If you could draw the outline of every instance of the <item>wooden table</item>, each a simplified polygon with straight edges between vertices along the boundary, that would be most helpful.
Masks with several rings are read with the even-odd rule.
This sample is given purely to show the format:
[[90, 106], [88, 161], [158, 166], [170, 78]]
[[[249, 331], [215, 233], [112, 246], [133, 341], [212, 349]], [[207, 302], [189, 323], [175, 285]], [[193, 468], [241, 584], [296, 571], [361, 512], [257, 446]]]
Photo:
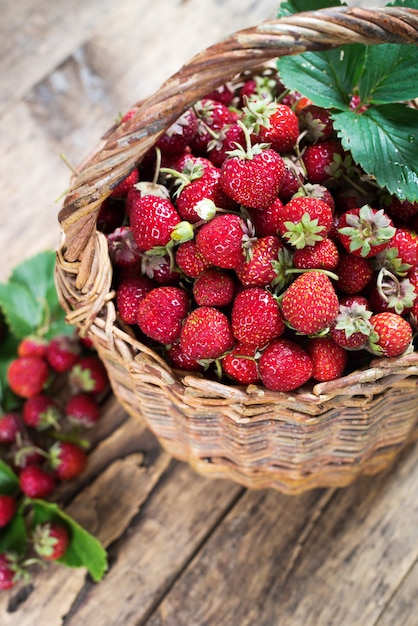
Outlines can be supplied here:
[[[102, 541], [109, 551], [109, 570], [103, 582], [94, 585], [84, 571], [52, 565], [36, 573], [30, 584], [0, 596], [0, 623], [4, 626], [164, 625], [177, 626], [417, 626], [416, 597], [418, 578], [418, 448], [410, 445], [390, 471], [376, 477], [362, 478], [349, 488], [316, 490], [292, 498], [273, 491], [248, 491], [232, 482], [203, 478], [182, 463], [170, 459], [144, 425], [129, 418], [111, 396], [104, 404], [102, 421], [94, 431], [88, 468], [81, 478], [62, 489], [60, 497], [68, 512]], [[156, 3], [145, 0], [75, 0], [71, 2], [40, 0], [3, 0], [0, 43], [0, 142], [2, 205], [0, 281], [6, 280], [14, 264], [45, 248], [55, 248], [59, 238], [56, 216], [60, 205], [55, 201], [65, 190], [70, 176], [60, 152], [73, 164], [82, 160], [118, 113], [148, 94], [196, 52], [233, 31], [274, 15], [277, 0], [206, 2], [196, 0]]]

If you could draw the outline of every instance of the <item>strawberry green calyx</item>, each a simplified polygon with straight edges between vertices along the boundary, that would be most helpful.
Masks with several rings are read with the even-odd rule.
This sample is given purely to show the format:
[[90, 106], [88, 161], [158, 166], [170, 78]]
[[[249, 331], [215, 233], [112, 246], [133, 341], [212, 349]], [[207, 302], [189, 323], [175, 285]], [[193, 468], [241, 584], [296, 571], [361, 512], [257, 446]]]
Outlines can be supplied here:
[[136, 183], [133, 187], [142, 193], [140, 194], [144, 196], [146, 195], [150, 195], [165, 199], [169, 199], [169, 192], [167, 188], [163, 185], [156, 183], [148, 181], [143, 181]]
[[47, 523], [37, 525], [33, 533], [33, 540], [34, 548], [38, 555], [47, 560], [55, 560], [61, 558], [65, 553], [68, 547], [69, 541], [69, 537], [67, 529], [62, 525], [55, 522], [45, 522]]
[[255, 155], [260, 154], [271, 145], [267, 143], [258, 143], [253, 145], [251, 141], [251, 133], [250, 131], [241, 120], [237, 120], [237, 124], [240, 126], [243, 131], [245, 139], [245, 146], [236, 143], [236, 150], [228, 151], [227, 154], [232, 157], [233, 156], [238, 157], [242, 159], [252, 160]]
[[405, 263], [399, 255], [398, 249], [395, 247], [391, 247], [385, 249], [376, 255], [372, 261], [373, 269], [378, 271], [385, 268], [394, 274], [400, 277], [405, 277], [412, 267], [409, 263]]
[[271, 261], [276, 276], [271, 283], [271, 286], [276, 294], [281, 292], [291, 280], [291, 273], [288, 271], [293, 268], [293, 255], [287, 248], [281, 248], [279, 251], [277, 260]]
[[165, 167], [160, 167], [160, 173], [165, 174], [171, 178], [172, 178], [176, 187], [175, 196], [178, 197], [185, 187], [194, 181], [199, 179], [203, 176], [204, 172], [204, 167], [200, 164], [193, 164], [185, 171], [179, 171], [171, 168]]
[[243, 117], [244, 124], [247, 128], [251, 128], [253, 132], [258, 134], [261, 126], [268, 127], [270, 126], [270, 116], [276, 112], [277, 106], [275, 102], [264, 98], [257, 97], [253, 98], [245, 98], [245, 106], [243, 107], [244, 119]]
[[348, 225], [338, 229], [339, 234], [348, 237], [350, 241], [349, 248], [350, 252], [360, 251], [361, 256], [366, 257], [373, 251], [373, 247], [379, 246], [383, 244], [388, 244], [395, 234], [396, 230], [393, 225], [389, 217], [381, 210], [375, 211], [367, 204], [360, 208], [358, 214], [346, 212], [345, 217], [345, 222]]
[[372, 327], [369, 321], [373, 313], [362, 304], [354, 303], [349, 306], [340, 305], [340, 309], [335, 322], [335, 330], [343, 330], [347, 339], [356, 333], [361, 333], [365, 338], [370, 337], [372, 331]]
[[300, 221], [296, 223], [289, 221], [284, 222], [284, 225], [287, 230], [284, 235], [288, 242], [298, 250], [307, 246], [313, 246], [316, 242], [320, 241], [324, 238], [320, 233], [324, 231], [325, 229], [323, 225], [318, 226], [318, 218], [312, 219], [308, 212], [305, 212]]
[[409, 279], [405, 278], [400, 280], [392, 273], [383, 267], [379, 273], [377, 279], [376, 284], [379, 295], [386, 304], [389, 309], [400, 315], [407, 309], [412, 308], [417, 296], [414, 286]]

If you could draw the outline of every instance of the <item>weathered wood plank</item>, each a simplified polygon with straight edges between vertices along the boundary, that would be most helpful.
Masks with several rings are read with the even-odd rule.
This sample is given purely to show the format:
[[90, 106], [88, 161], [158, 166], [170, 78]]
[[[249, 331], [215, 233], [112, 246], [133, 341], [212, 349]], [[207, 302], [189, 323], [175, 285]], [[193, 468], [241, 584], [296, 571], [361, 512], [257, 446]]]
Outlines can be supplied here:
[[393, 626], [398, 624], [404, 626], [416, 626], [417, 622], [417, 603], [416, 598], [418, 586], [418, 563], [416, 560], [411, 569], [407, 574], [395, 594], [390, 599], [387, 605], [383, 608], [381, 616], [373, 626]]

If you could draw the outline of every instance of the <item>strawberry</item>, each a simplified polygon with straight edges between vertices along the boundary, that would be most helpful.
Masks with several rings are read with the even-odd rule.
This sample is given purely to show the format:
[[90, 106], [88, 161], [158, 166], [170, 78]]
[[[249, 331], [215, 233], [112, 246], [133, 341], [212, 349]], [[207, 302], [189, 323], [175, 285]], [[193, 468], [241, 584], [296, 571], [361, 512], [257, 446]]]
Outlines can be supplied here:
[[80, 357], [75, 365], [71, 369], [68, 376], [70, 385], [74, 392], [78, 392], [83, 391], [97, 395], [101, 393], [107, 389], [109, 381], [106, 369], [99, 357], [94, 354]]
[[243, 109], [245, 125], [252, 129], [252, 140], [256, 143], [268, 143], [272, 149], [279, 153], [283, 153], [292, 151], [296, 144], [299, 134], [299, 122], [298, 118], [292, 109], [285, 104], [280, 103], [262, 98], [250, 98], [246, 100], [246, 105]]
[[272, 204], [267, 207], [262, 211], [255, 209], [247, 208], [248, 213], [253, 224], [258, 237], [277, 236], [278, 232], [280, 215], [283, 208], [283, 202], [277, 197]]
[[396, 231], [390, 218], [381, 210], [374, 209], [368, 205], [363, 205], [362, 207], [349, 210], [344, 213], [339, 217], [338, 226], [338, 234], [341, 243], [350, 254], [367, 258], [374, 256], [383, 250], [388, 247], [395, 234]]
[[325, 238], [311, 246], [307, 246], [303, 248], [295, 250], [293, 256], [293, 263], [295, 268], [302, 269], [316, 269], [335, 270], [339, 262], [339, 253], [336, 245], [330, 238]]
[[325, 274], [318, 271], [309, 271], [299, 276], [287, 289], [282, 296], [281, 305], [282, 313], [287, 323], [298, 332], [309, 335], [318, 333], [330, 326], [337, 316], [339, 311], [339, 302], [331, 281]]
[[209, 306], [222, 307], [227, 305], [232, 301], [235, 290], [235, 283], [233, 278], [225, 271], [214, 268], [208, 268], [201, 273], [196, 279], [193, 285], [193, 295], [196, 302], [199, 306]]
[[113, 198], [126, 198], [129, 191], [139, 180], [139, 173], [137, 168], [134, 168], [126, 177], [115, 186], [111, 192], [110, 197]]
[[344, 151], [339, 141], [335, 139], [328, 139], [307, 146], [304, 151], [302, 157], [308, 180], [312, 183], [327, 184], [329, 181], [338, 176], [344, 171], [344, 166], [343, 162], [344, 156]]
[[373, 270], [369, 261], [362, 257], [358, 257], [344, 252], [340, 254], [340, 259], [335, 271], [339, 279], [337, 283], [338, 287], [338, 290], [346, 294], [358, 294], [365, 290], [372, 278], [373, 274]]
[[254, 348], [262, 347], [274, 339], [280, 336], [284, 331], [285, 327], [280, 309], [275, 298], [265, 289], [258, 287], [253, 287], [241, 291], [235, 298], [231, 314], [231, 321], [233, 333], [238, 342]]
[[312, 378], [321, 382], [333, 380], [342, 376], [348, 360], [348, 355], [346, 350], [338, 344], [334, 342], [331, 337], [315, 337], [309, 339], [305, 348], [312, 361]]
[[390, 357], [397, 357], [401, 355], [408, 349], [411, 344], [412, 338], [412, 329], [410, 325], [404, 318], [397, 314], [392, 312], [382, 312], [374, 315], [369, 319], [374, 332], [370, 337], [369, 350], [379, 356]]
[[333, 213], [331, 208], [328, 203], [314, 197], [301, 196], [293, 198], [283, 206], [279, 218], [279, 232], [286, 241], [295, 248], [298, 249], [313, 245], [327, 236], [333, 225]]
[[372, 313], [369, 308], [368, 301], [364, 298], [359, 297], [350, 299], [340, 300], [339, 312], [334, 322], [330, 328], [330, 335], [334, 342], [345, 349], [352, 350], [357, 350], [365, 347], [372, 330], [370, 319]]
[[417, 292], [413, 283], [407, 278], [402, 279], [383, 267], [379, 272], [376, 279], [376, 283], [370, 290], [368, 294], [368, 300], [373, 311], [376, 312], [391, 311], [403, 315], [411, 310], [417, 297]]
[[220, 168], [229, 155], [229, 152], [235, 149], [237, 144], [242, 145], [245, 141], [245, 136], [242, 128], [237, 122], [224, 127], [217, 132], [215, 137], [209, 142], [207, 149], [208, 157], [215, 166]]
[[13, 496], [9, 495], [0, 495], [0, 528], [4, 528], [13, 518], [15, 514], [17, 509], [17, 505], [16, 500]]
[[25, 400], [22, 409], [22, 414], [25, 424], [30, 427], [40, 431], [53, 427], [57, 427], [59, 421], [61, 417], [61, 411], [57, 402], [54, 398], [43, 393], [40, 393]]
[[209, 144], [213, 138], [213, 133], [234, 122], [236, 115], [226, 106], [222, 103], [208, 98], [203, 98], [196, 102], [193, 108], [198, 120], [197, 131], [190, 142], [190, 146], [195, 154], [206, 154], [208, 149]]
[[121, 226], [107, 235], [107, 240], [110, 257], [113, 265], [124, 268], [129, 268], [136, 267], [142, 259], [142, 253], [134, 239], [131, 227], [129, 226]]
[[8, 384], [13, 392], [17, 395], [24, 398], [28, 398], [41, 393], [48, 383], [50, 372], [47, 362], [43, 358], [36, 356], [29, 356], [25, 357], [18, 357], [12, 361], [8, 368], [7, 375]]
[[165, 286], [178, 284], [180, 279], [180, 275], [176, 268], [173, 265], [171, 258], [169, 254], [155, 254], [145, 254], [142, 259], [141, 266], [141, 272], [149, 278], [159, 285], [165, 285]]
[[49, 461], [56, 477], [62, 481], [71, 480], [83, 472], [87, 464], [87, 456], [84, 450], [77, 444], [67, 441], [56, 441], [49, 449]]
[[19, 578], [18, 575], [16, 565], [16, 558], [14, 554], [4, 552], [0, 552], [0, 590], [7, 590], [13, 588]]
[[279, 198], [284, 203], [288, 202], [300, 190], [301, 186], [306, 184], [306, 173], [297, 156], [291, 154], [283, 156], [283, 158], [285, 165], [285, 174], [279, 192]]
[[17, 354], [19, 357], [34, 356], [45, 358], [48, 346], [48, 342], [45, 338], [34, 335], [32, 336], [28, 336], [22, 339], [19, 343], [17, 350]]
[[70, 397], [66, 403], [64, 408], [64, 412], [68, 420], [75, 425], [80, 425], [84, 427], [91, 427], [99, 421], [100, 417], [100, 407], [94, 396], [84, 392], [80, 392]]
[[226, 356], [222, 358], [221, 363], [222, 369], [225, 374], [234, 381], [244, 385], [256, 384], [259, 380], [257, 361], [257, 352], [255, 348], [238, 343]]
[[21, 469], [19, 476], [19, 485], [22, 492], [27, 496], [31, 498], [38, 498], [43, 499], [49, 497], [55, 491], [56, 482], [55, 477], [38, 465], [32, 464]]
[[145, 296], [149, 292], [156, 286], [154, 282], [146, 276], [136, 275], [122, 279], [119, 283], [116, 292], [116, 306], [121, 319], [127, 324], [133, 324], [137, 323], [137, 318], [138, 306], [140, 302]]
[[217, 359], [234, 346], [234, 338], [229, 320], [225, 314], [214, 307], [198, 307], [191, 312], [185, 320], [180, 337], [180, 346], [182, 351], [190, 357], [196, 360], [204, 360]]
[[204, 257], [197, 245], [196, 241], [190, 240], [179, 245], [175, 252], [175, 262], [182, 272], [187, 276], [191, 278], [196, 278], [206, 269], [210, 266], [210, 262]]
[[0, 445], [12, 445], [16, 440], [17, 436], [23, 432], [23, 422], [20, 414], [16, 412], [10, 411], [0, 416]]
[[203, 372], [204, 368], [197, 360], [192, 358], [184, 353], [179, 342], [170, 345], [167, 349], [167, 356], [173, 367], [182, 370], [186, 371]]
[[205, 98], [213, 100], [220, 102], [226, 106], [228, 106], [231, 104], [234, 97], [234, 92], [228, 84], [224, 84], [205, 95]]
[[301, 110], [298, 115], [300, 131], [305, 133], [304, 137], [307, 142], [313, 143], [330, 139], [334, 134], [334, 130], [333, 123], [330, 112], [328, 109], [310, 103]]
[[243, 260], [235, 271], [242, 285], [246, 287], [266, 286], [273, 282], [276, 277], [274, 262], [278, 260], [279, 251], [283, 249], [283, 245], [277, 236], [268, 236], [257, 239], [254, 243], [251, 249], [251, 257], [247, 260]]
[[400, 222], [406, 224], [413, 218], [418, 214], [418, 202], [416, 201], [414, 202], [406, 200], [401, 200], [395, 196], [390, 196], [387, 201], [383, 203], [385, 212], [395, 221], [398, 223]]
[[73, 335], [60, 335], [52, 338], [49, 343], [47, 349], [46, 358], [49, 364], [54, 371], [61, 373], [69, 371], [77, 361], [81, 352], [79, 341], [77, 336]]
[[376, 261], [380, 267], [386, 267], [395, 273], [400, 276], [404, 275], [413, 268], [418, 266], [418, 235], [409, 228], [397, 227], [394, 235], [390, 242], [390, 245], [377, 255]]
[[139, 304], [137, 315], [137, 322], [142, 332], [149, 337], [162, 344], [169, 344], [178, 340], [180, 333], [182, 322], [186, 316], [190, 305], [190, 298], [183, 289], [175, 286], [162, 286], [155, 288], [146, 294]]
[[183, 152], [188, 145], [193, 139], [198, 130], [198, 121], [195, 113], [193, 109], [188, 109], [185, 113], [180, 116], [165, 132], [156, 142], [156, 146], [166, 155], [176, 155]]
[[179, 214], [174, 206], [169, 200], [152, 195], [142, 195], [139, 190], [136, 194], [131, 196], [130, 223], [134, 239], [140, 250], [145, 251], [150, 250], [157, 246], [165, 246], [170, 242], [172, 233], [175, 227], [181, 220]]
[[64, 556], [66, 552], [70, 542], [69, 534], [66, 528], [63, 524], [53, 521], [36, 525], [33, 532], [32, 539], [35, 552], [41, 557], [46, 560], [57, 560]]
[[294, 390], [306, 383], [311, 377], [313, 367], [311, 359], [304, 349], [293, 341], [283, 338], [279, 338], [269, 344], [262, 354], [259, 360], [259, 372], [262, 383], [268, 389], [276, 391], [285, 392]]
[[251, 145], [247, 129], [247, 148], [240, 147], [230, 153], [229, 157], [223, 163], [221, 169], [220, 185], [225, 193], [240, 204], [256, 209], [264, 209], [273, 203], [277, 196], [285, 175], [285, 167], [283, 159], [277, 152], [260, 144]]
[[97, 230], [107, 235], [111, 233], [122, 226], [126, 215], [126, 209], [124, 200], [108, 197], [101, 204], [96, 223], [97, 227]]
[[215, 217], [209, 222], [203, 225], [196, 234], [196, 244], [201, 253], [210, 264], [223, 269], [234, 269], [241, 263], [244, 258], [244, 246], [248, 245], [249, 241], [248, 227], [245, 221], [239, 216], [231, 214], [220, 214]]
[[176, 207], [182, 219], [194, 223], [207, 218], [201, 212], [201, 206], [203, 201], [211, 201], [216, 208], [231, 209], [235, 207], [235, 203], [224, 193], [220, 185], [220, 170], [213, 168], [207, 175], [192, 181], [183, 188], [176, 199]]

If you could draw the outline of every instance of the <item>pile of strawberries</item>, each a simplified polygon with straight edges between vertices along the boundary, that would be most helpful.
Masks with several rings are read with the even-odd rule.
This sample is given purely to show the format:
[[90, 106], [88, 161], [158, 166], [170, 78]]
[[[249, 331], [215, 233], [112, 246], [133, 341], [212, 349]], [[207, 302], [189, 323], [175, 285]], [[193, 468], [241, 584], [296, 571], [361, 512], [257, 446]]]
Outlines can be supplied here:
[[[397, 357], [412, 349], [418, 310], [418, 204], [391, 196], [355, 164], [335, 133], [329, 112], [296, 93], [285, 90], [273, 68], [222, 87], [199, 100], [161, 137], [140, 163], [101, 205], [97, 228], [106, 234], [114, 272], [117, 312], [122, 323], [130, 326], [140, 341], [161, 352], [174, 369], [201, 372], [233, 384], [262, 384], [268, 389], [286, 392], [312, 381], [330, 381], [377, 357]], [[136, 113], [133, 109], [122, 118], [122, 123]]]

